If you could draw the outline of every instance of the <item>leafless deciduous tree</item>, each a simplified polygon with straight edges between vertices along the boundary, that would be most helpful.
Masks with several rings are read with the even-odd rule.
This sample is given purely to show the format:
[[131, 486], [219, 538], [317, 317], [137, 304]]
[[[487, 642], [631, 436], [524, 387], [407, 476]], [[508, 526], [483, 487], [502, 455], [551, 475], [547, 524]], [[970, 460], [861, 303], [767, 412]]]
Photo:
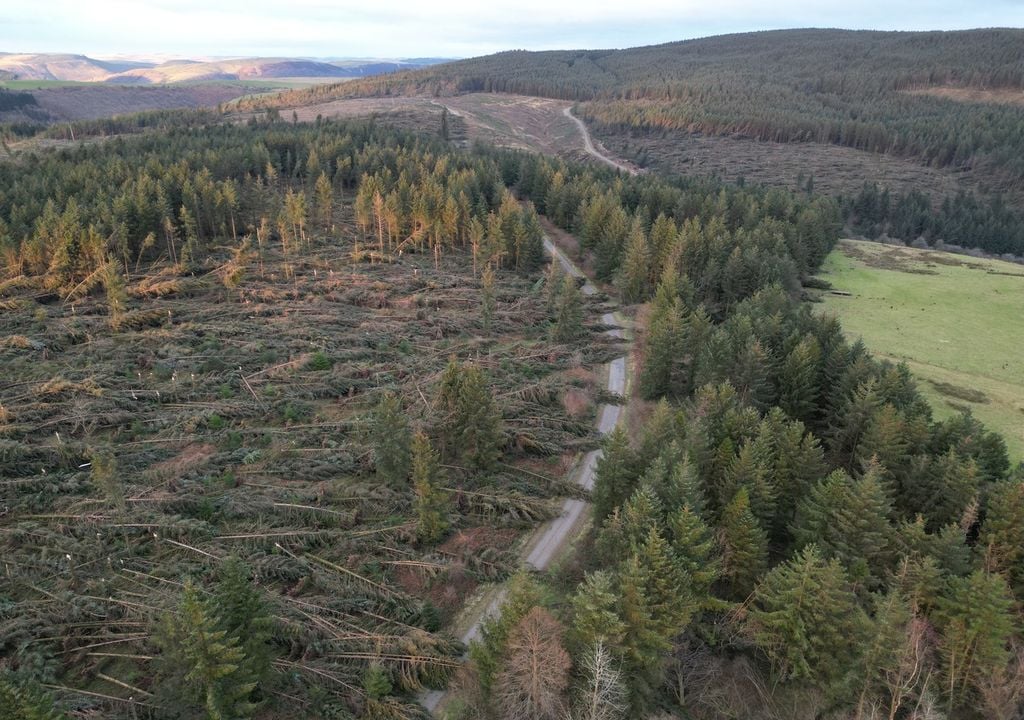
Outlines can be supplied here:
[[511, 630], [506, 649], [504, 665], [496, 680], [495, 704], [503, 720], [558, 720], [563, 717], [572, 661], [562, 643], [563, 627], [543, 608], [535, 607]]
[[621, 673], [607, 647], [600, 640], [592, 650], [584, 654], [580, 661], [579, 668], [582, 680], [578, 688], [569, 720], [619, 720], [625, 716], [627, 705], [625, 690], [621, 678]]

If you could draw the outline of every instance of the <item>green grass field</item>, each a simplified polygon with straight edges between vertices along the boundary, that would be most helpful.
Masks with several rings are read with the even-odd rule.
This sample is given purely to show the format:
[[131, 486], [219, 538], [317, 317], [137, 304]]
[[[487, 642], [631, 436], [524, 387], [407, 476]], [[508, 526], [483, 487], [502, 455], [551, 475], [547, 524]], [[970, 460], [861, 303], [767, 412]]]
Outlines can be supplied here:
[[1024, 460], [1024, 266], [1000, 261], [978, 259], [939, 252], [844, 240], [827, 259], [821, 276], [831, 282], [835, 291], [852, 293], [848, 297], [825, 291], [823, 309], [837, 314], [850, 338], [860, 337], [875, 354], [906, 363], [920, 379], [920, 388], [934, 407], [936, 417], [945, 417], [966, 407], [990, 427], [1003, 433], [1014, 461]]

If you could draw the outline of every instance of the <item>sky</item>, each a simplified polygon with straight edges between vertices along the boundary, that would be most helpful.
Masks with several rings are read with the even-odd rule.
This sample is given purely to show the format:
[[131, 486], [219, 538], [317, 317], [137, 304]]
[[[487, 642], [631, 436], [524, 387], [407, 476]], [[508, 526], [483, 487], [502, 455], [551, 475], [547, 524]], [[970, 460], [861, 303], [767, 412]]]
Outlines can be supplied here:
[[424, 0], [92, 0], [6, 0], [0, 4], [0, 52], [67, 52], [101, 56], [127, 55], [208, 56], [394, 57], [466, 57], [510, 49], [622, 48], [734, 32], [799, 27], [831, 27], [896, 30], [961, 29], [976, 27], [1024, 27], [1024, 0], [684, 0]]

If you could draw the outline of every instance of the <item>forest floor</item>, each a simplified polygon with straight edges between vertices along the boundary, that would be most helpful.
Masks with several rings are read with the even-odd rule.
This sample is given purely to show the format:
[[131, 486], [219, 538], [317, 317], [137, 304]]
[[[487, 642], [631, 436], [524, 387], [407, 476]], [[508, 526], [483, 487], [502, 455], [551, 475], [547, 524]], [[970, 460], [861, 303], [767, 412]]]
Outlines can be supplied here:
[[1002, 194], [1016, 203], [1024, 204], [1024, 193], [1017, 184], [982, 168], [963, 171], [928, 167], [912, 160], [834, 145], [805, 142], [778, 143], [737, 136], [713, 136], [677, 131], [645, 133], [620, 131], [591, 127], [591, 133], [614, 155], [660, 173], [694, 176], [715, 176], [729, 182], [742, 180], [793, 190], [798, 188], [798, 179], [813, 178], [815, 192], [833, 196], [855, 194], [866, 181], [875, 182], [895, 192], [922, 191], [938, 201], [961, 190]]
[[[561, 512], [565, 498], [584, 496], [565, 474], [598, 441], [596, 368], [620, 354], [617, 341], [600, 333], [600, 300], [586, 301], [591, 332], [577, 344], [553, 344], [546, 334], [547, 314], [534, 279], [500, 271], [493, 331], [484, 333], [478, 315], [480, 286], [467, 253], [448, 252], [437, 270], [428, 253], [386, 257], [358, 248], [347, 207], [337, 229], [290, 256], [277, 247], [253, 248], [243, 258], [213, 257], [187, 272], [169, 265], [131, 273], [127, 311], [119, 332], [112, 332], [102, 296], [61, 296], [24, 277], [0, 284], [0, 460], [4, 468], [0, 485], [0, 556], [17, 581], [10, 599], [29, 623], [38, 611], [52, 624], [66, 613], [59, 605], [40, 605], [35, 591], [95, 596], [101, 608], [112, 608], [141, 591], [156, 607], [170, 601], [166, 580], [203, 572], [209, 559], [238, 554], [262, 577], [274, 614], [302, 626], [310, 607], [326, 606], [355, 587], [413, 607], [422, 602], [435, 610], [439, 627], [450, 627], [466, 599], [520, 567], [520, 552], [538, 525]], [[416, 544], [410, 489], [384, 486], [372, 473], [364, 425], [382, 386], [399, 392], [414, 426], [428, 418], [437, 380], [451, 356], [472, 360], [487, 371], [509, 441], [504, 462], [492, 477], [451, 478], [453, 532], [439, 547]], [[80, 649], [119, 638], [123, 626], [113, 618], [105, 625], [58, 633], [54, 651], [80, 656], [74, 688], [119, 697], [125, 690], [102, 679], [139, 677], [138, 669]], [[98, 451], [116, 456], [115, 478], [103, 484], [89, 468]], [[142, 651], [144, 638], [120, 646]], [[292, 671], [318, 673], [308, 661]], [[355, 614], [353, 624], [380, 623]]]
[[[521, 560], [525, 566], [540, 572], [548, 571], [589, 525], [589, 502], [580, 498], [566, 497], [559, 514], [538, 528], [522, 546]], [[622, 398], [625, 404], [632, 386], [633, 370], [630, 364], [632, 349], [632, 334], [627, 328], [630, 324], [612, 305], [601, 317], [601, 323], [609, 328], [604, 333], [610, 338], [629, 342], [624, 354], [609, 361], [603, 369], [604, 386], [609, 394]], [[468, 603], [460, 617], [452, 625], [465, 645], [478, 639], [484, 622], [499, 613], [506, 597], [504, 583], [486, 588]], [[602, 292], [569, 256], [574, 248], [557, 244], [546, 236], [545, 250], [568, 274], [583, 280], [582, 293], [589, 297], [599, 296]], [[598, 461], [603, 453], [600, 449], [593, 449], [579, 456], [566, 478], [585, 491], [592, 490]], [[624, 416], [624, 404], [604, 403], [597, 410], [597, 430], [601, 437], [611, 432]], [[445, 691], [430, 691], [421, 696], [422, 704], [434, 714], [443, 709], [448, 696]]]
[[940, 419], [966, 408], [992, 429], [1004, 434], [1013, 461], [1024, 460], [1024, 368], [1021, 363], [1021, 350], [1024, 346], [1024, 266], [1006, 262], [845, 239], [827, 259], [821, 275], [839, 292], [849, 292], [849, 296], [825, 291], [821, 308], [837, 314], [850, 338], [861, 338], [877, 356], [905, 362], [920, 380], [920, 388]]

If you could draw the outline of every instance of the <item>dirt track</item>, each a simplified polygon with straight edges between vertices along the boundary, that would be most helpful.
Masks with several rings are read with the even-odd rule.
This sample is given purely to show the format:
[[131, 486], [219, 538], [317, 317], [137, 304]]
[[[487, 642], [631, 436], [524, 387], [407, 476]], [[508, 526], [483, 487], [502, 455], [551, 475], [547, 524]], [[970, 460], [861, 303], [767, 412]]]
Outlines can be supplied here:
[[[561, 514], [541, 527], [527, 546], [528, 550], [524, 563], [535, 570], [545, 571], [565, 547], [575, 538], [582, 526], [582, 519], [589, 505], [586, 501], [569, 498], [563, 502]], [[482, 623], [499, 612], [506, 598], [506, 589], [503, 585], [482, 603], [482, 608], [459, 639], [466, 645], [480, 638]], [[597, 449], [586, 453], [572, 472], [575, 482], [587, 491], [593, 488], [597, 464], [603, 450]], [[608, 363], [607, 391], [625, 397], [627, 381], [626, 354]], [[598, 417], [598, 432], [603, 436], [612, 431], [620, 420], [622, 405], [605, 404], [600, 407]], [[546, 236], [544, 242], [545, 250], [573, 277], [585, 277], [581, 270]], [[420, 701], [428, 711], [433, 712], [440, 707], [446, 695], [446, 691], [431, 691], [421, 695]], [[624, 339], [623, 331], [612, 312], [602, 315], [602, 322], [611, 327], [606, 332], [612, 337]], [[581, 289], [585, 295], [594, 295], [599, 291], [588, 278]]]
[[574, 121], [583, 137], [585, 151], [592, 156], [609, 165], [617, 169], [633, 175], [638, 174], [639, 171], [634, 167], [615, 160], [597, 149], [593, 142], [589, 132], [582, 120], [573, 115], [570, 106], [563, 109], [563, 114]]

